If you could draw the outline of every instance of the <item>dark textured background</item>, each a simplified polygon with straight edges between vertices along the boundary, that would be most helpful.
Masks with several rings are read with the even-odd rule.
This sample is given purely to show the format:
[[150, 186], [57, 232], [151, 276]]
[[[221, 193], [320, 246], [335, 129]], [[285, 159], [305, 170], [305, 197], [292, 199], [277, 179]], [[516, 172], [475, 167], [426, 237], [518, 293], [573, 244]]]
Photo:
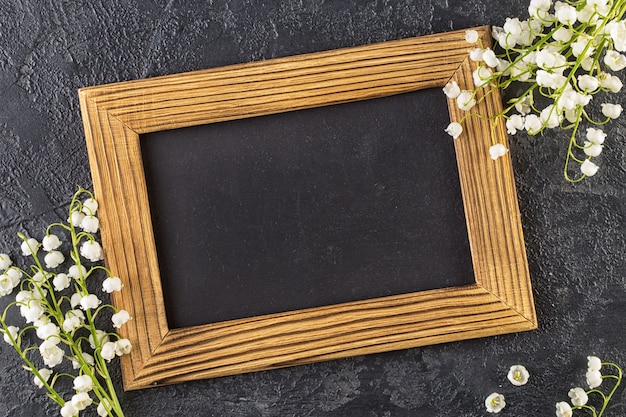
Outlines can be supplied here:
[[[483, 399], [495, 389], [506, 395], [509, 404], [501, 415], [522, 416], [554, 415], [554, 403], [566, 399], [570, 386], [584, 384], [585, 357], [591, 353], [626, 365], [626, 293], [624, 248], [625, 230], [624, 185], [626, 178], [624, 118], [611, 124], [598, 175], [578, 185], [566, 184], [560, 175], [565, 137], [552, 134], [535, 138], [517, 136], [511, 146], [539, 320], [538, 331], [421, 348], [120, 394], [128, 416], [357, 416], [485, 416]], [[263, 1], [241, 0], [187, 1], [75, 0], [1, 0], [0, 5], [0, 156], [2, 170], [0, 192], [0, 252], [9, 252], [17, 259], [18, 230], [40, 236], [45, 225], [62, 217], [76, 185], [91, 185], [76, 90], [80, 87], [408, 37], [485, 24], [502, 24], [506, 16], [525, 16], [526, 0], [502, 2], [495, 0], [383, 0], [371, 1], [319, 0]], [[0, 342], [0, 416], [58, 416], [58, 408], [33, 386], [11, 350]], [[524, 363], [533, 375], [530, 384], [516, 389], [505, 380], [509, 365]], [[620, 402], [610, 415], [625, 415], [623, 389]], [[118, 364], [112, 366], [119, 381]]]

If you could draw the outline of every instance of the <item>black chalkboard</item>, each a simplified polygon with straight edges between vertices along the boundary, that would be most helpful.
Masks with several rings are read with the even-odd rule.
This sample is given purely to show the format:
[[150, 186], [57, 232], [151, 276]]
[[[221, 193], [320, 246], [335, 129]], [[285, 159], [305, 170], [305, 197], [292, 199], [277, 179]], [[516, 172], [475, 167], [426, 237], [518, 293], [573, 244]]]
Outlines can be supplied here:
[[429, 89], [388, 97], [140, 135], [140, 140], [169, 327], [178, 328], [267, 314], [473, 283], [474, 279], [453, 143], [443, 129], [449, 122], [447, 103], [440, 89]]

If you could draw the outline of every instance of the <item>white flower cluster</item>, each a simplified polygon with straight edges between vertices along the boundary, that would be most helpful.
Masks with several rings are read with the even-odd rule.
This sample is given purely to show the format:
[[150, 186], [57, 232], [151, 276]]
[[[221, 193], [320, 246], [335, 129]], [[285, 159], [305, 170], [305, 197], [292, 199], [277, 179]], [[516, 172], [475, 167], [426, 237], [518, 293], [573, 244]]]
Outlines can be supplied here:
[[[94, 265], [88, 269], [82, 262], [96, 262], [103, 259], [103, 250], [93, 234], [98, 231], [97, 202], [86, 190], [79, 189], [72, 201], [67, 223], [55, 223], [49, 226], [41, 241], [18, 234], [22, 240], [21, 253], [33, 261], [28, 270], [15, 267], [8, 254], [0, 254], [0, 297], [7, 296], [17, 289], [15, 300], [7, 309], [16, 306], [27, 324], [23, 329], [6, 323], [6, 314], [0, 316], [0, 332], [5, 342], [13, 347], [25, 361], [24, 368], [33, 373], [35, 386], [48, 389], [48, 394], [61, 408], [61, 417], [74, 417], [92, 404], [97, 404], [97, 411], [100, 416], [124, 416], [116, 395], [102, 379], [109, 378], [106, 363], [131, 351], [131, 342], [113, 332], [106, 332], [95, 327], [95, 318], [105, 309], [114, 310], [111, 317], [112, 327], [119, 328], [131, 319], [128, 312], [103, 303], [97, 295], [89, 292], [86, 282], [93, 281], [97, 271], [105, 271], [108, 276], [102, 283], [102, 291], [109, 293], [122, 290], [121, 278], [112, 276], [104, 266]], [[68, 401], [53, 388], [58, 377], [73, 377], [63, 369], [55, 373], [55, 369], [65, 361], [78, 373], [73, 379], [75, 393]], [[64, 266], [66, 258], [61, 250], [64, 244], [61, 236], [51, 233], [52, 228], [64, 230], [69, 236], [69, 257], [73, 262], [67, 269], [59, 270]], [[31, 328], [40, 341], [39, 346], [32, 347], [32, 342], [23, 344], [23, 339]], [[24, 353], [37, 349], [43, 367], [35, 366], [38, 359]], [[90, 198], [82, 201], [78, 197], [86, 192]]]
[[[603, 363], [597, 356], [588, 356], [588, 369], [586, 375], [586, 380], [589, 387], [588, 391], [580, 387], [576, 387], [569, 390], [568, 394], [571, 404], [567, 402], [563, 401], [556, 403], [556, 417], [572, 417], [574, 410], [583, 408], [591, 412], [594, 417], [601, 417], [609, 402], [619, 386], [621, 382], [623, 374], [621, 369], [618, 365], [611, 363]], [[521, 386], [526, 384], [529, 379], [529, 373], [525, 367], [521, 365], [515, 365], [510, 368], [507, 378], [514, 386]], [[506, 406], [505, 397], [501, 393], [494, 392], [485, 398], [485, 406], [488, 413], [499, 413]], [[602, 383], [603, 379], [614, 379], [613, 387], [608, 394], [601, 392], [597, 389]], [[588, 404], [589, 396], [593, 393], [599, 395], [602, 400], [600, 411]], [[601, 370], [604, 365], [614, 368], [615, 374], [602, 375]]]
[[[568, 394], [572, 405], [564, 401], [556, 403], [556, 413], [557, 417], [571, 417], [575, 409], [586, 409], [593, 415], [597, 417], [601, 417], [612, 396], [615, 392], [621, 382], [622, 376], [622, 371], [620, 367], [612, 363], [603, 364], [601, 360], [595, 356], [588, 356], [586, 379], [589, 390], [587, 391], [580, 387], [571, 388]], [[615, 382], [613, 388], [607, 395], [597, 390], [605, 378], [613, 379]], [[602, 400], [602, 404], [599, 413], [594, 406], [588, 404], [589, 396], [593, 393], [598, 394]], [[601, 372], [603, 365], [611, 367], [616, 371], [616, 375], [609, 375], [603, 376]]]
[[[456, 101], [461, 110], [468, 111], [481, 100], [480, 91], [483, 86], [506, 89], [514, 82], [531, 84], [520, 96], [510, 100], [502, 113], [495, 115], [493, 122], [497, 123], [504, 118], [509, 135], [515, 135], [519, 130], [535, 136], [547, 129], [559, 128], [572, 130], [565, 163], [565, 177], [571, 181], [577, 181], [587, 176], [595, 175], [599, 166], [590, 160], [601, 154], [606, 135], [596, 127], [588, 128], [582, 144], [576, 136], [581, 122], [586, 121], [597, 127], [621, 115], [622, 105], [609, 102], [601, 103], [601, 117], [596, 119], [590, 115], [589, 104], [597, 93], [619, 93], [622, 88], [622, 80], [612, 73], [626, 69], [626, 21], [622, 19], [626, 9], [626, 0], [582, 0], [572, 1], [530, 0], [528, 19], [508, 18], [503, 26], [493, 28], [492, 35], [502, 52], [496, 53], [491, 48], [476, 44], [469, 52], [470, 59], [476, 62], [477, 68], [473, 73], [474, 91], [462, 90], [454, 81], [445, 86], [444, 93]], [[496, 159], [507, 153], [503, 144], [494, 143], [490, 150], [491, 158]], [[456, 139], [462, 134], [462, 124], [454, 121], [445, 130]], [[580, 174], [571, 179], [568, 172], [570, 160], [580, 164]], [[479, 41], [477, 32], [470, 30], [466, 32], [466, 40], [474, 45]]]

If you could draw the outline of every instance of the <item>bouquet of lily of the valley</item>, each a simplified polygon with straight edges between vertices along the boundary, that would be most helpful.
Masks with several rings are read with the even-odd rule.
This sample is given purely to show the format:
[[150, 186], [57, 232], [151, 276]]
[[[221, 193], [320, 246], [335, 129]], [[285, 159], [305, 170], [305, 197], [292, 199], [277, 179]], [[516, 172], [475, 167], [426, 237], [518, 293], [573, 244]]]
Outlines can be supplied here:
[[[71, 201], [67, 223], [53, 223], [43, 232], [41, 241], [20, 233], [22, 254], [31, 264], [26, 267], [15, 266], [7, 254], [0, 254], [0, 297], [6, 297], [16, 292], [15, 299], [8, 304], [0, 317], [0, 330], [6, 343], [13, 347], [22, 360], [24, 369], [31, 373], [35, 386], [47, 389], [47, 395], [61, 407], [61, 417], [75, 417], [89, 406], [95, 406], [100, 416], [124, 416], [106, 364], [114, 358], [130, 352], [130, 342], [114, 333], [99, 329], [97, 325], [110, 320], [117, 329], [130, 319], [129, 313], [102, 302], [92, 291], [99, 285], [107, 293], [122, 290], [121, 278], [111, 276], [106, 268], [98, 264], [103, 258], [102, 249], [94, 234], [98, 232], [99, 222], [96, 213], [98, 205], [92, 194], [80, 188]], [[25, 321], [21, 327], [8, 323], [10, 311], [16, 309]], [[59, 387], [69, 390], [71, 394], [64, 397]]]
[[[594, 159], [600, 155], [607, 135], [601, 127], [608, 122], [619, 117], [622, 111], [621, 105], [613, 102], [609, 94], [621, 92], [622, 82], [616, 73], [626, 68], [626, 22], [623, 18], [626, 11], [626, 0], [586, 0], [570, 1], [530, 0], [528, 19], [508, 18], [502, 27], [493, 27], [492, 35], [497, 45], [494, 50], [479, 43], [477, 33], [471, 30], [466, 32], [466, 40], [474, 46], [469, 49], [469, 58], [479, 64], [473, 75], [475, 90], [462, 92], [456, 83], [449, 83], [444, 89], [446, 96], [456, 99], [459, 108], [469, 113], [466, 117], [475, 116], [468, 112], [485, 94], [483, 87], [503, 89], [513, 86], [519, 91], [506, 103], [502, 112], [493, 117], [492, 123], [505, 123], [509, 134], [524, 131], [531, 135], [541, 134], [546, 129], [558, 128], [570, 131], [564, 166], [564, 177], [573, 183], [596, 174], [599, 168]], [[503, 143], [493, 143], [490, 149], [491, 158], [496, 159], [509, 151]], [[462, 121], [450, 123], [446, 131], [455, 138], [462, 134]], [[600, 106], [590, 104], [597, 94]], [[597, 114], [592, 114], [595, 107]]]

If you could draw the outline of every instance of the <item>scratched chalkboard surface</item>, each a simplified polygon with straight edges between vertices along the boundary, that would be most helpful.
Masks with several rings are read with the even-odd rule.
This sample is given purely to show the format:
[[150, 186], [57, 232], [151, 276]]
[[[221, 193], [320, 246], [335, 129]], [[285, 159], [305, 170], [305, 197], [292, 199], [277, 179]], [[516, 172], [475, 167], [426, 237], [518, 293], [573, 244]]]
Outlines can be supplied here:
[[452, 139], [443, 130], [449, 121], [445, 98], [438, 88], [383, 98], [141, 135], [141, 146], [169, 327], [177, 328], [365, 299], [468, 284], [474, 282], [466, 228]]

